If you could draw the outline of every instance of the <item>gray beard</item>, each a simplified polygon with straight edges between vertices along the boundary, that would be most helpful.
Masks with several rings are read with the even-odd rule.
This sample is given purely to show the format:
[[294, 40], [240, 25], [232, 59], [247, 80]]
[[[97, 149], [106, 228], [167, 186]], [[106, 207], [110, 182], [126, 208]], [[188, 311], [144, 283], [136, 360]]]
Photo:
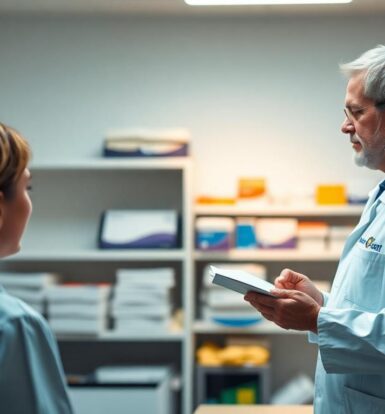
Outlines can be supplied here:
[[377, 170], [384, 161], [385, 153], [385, 145], [379, 149], [373, 148], [368, 148], [363, 145], [363, 141], [359, 136], [355, 135], [355, 138], [360, 142], [361, 146], [361, 150], [359, 153], [355, 152], [353, 154], [353, 158], [356, 165], [360, 167], [366, 167], [370, 169]]
[[378, 157], [371, 157], [370, 154], [366, 154], [362, 151], [359, 153], [355, 153], [354, 152], [353, 157], [355, 164], [359, 167], [366, 167], [374, 170], [378, 169], [378, 165], [379, 163], [377, 159], [376, 158]]

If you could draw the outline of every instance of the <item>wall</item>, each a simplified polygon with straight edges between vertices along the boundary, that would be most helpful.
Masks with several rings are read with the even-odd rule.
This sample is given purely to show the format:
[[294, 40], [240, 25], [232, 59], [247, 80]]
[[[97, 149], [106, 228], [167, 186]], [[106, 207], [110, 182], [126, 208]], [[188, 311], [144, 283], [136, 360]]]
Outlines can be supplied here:
[[142, 17], [0, 17], [0, 87], [2, 99], [0, 117], [4, 122], [14, 125], [29, 138], [37, 161], [47, 158], [80, 158], [99, 154], [105, 131], [111, 128], [138, 127], [189, 127], [192, 133], [197, 192], [234, 193], [238, 176], [268, 176], [271, 187], [299, 192], [321, 181], [337, 181], [350, 180], [351, 185], [370, 188], [381, 175], [354, 166], [349, 140], [339, 130], [343, 117], [345, 81], [338, 72], [337, 63], [350, 60], [366, 49], [384, 41], [382, 34], [385, 18], [279, 18], [249, 17], [232, 18]]

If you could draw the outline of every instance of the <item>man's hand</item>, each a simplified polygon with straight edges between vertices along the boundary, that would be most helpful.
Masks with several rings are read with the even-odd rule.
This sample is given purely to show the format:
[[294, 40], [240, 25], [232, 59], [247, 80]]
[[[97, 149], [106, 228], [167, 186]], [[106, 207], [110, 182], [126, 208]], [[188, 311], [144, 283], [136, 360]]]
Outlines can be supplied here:
[[292, 290], [296, 290], [305, 293], [315, 300], [321, 307], [323, 304], [323, 295], [316, 287], [307, 276], [293, 271], [289, 269], [284, 269], [281, 273], [275, 280], [275, 287], [279, 289]]
[[245, 300], [249, 302], [254, 307], [267, 319], [275, 323], [279, 326], [285, 329], [308, 330], [317, 333], [317, 320], [319, 311], [321, 306], [311, 297], [308, 294], [295, 290], [272, 289], [272, 293], [277, 297], [273, 297], [253, 292], [248, 292], [245, 296]]

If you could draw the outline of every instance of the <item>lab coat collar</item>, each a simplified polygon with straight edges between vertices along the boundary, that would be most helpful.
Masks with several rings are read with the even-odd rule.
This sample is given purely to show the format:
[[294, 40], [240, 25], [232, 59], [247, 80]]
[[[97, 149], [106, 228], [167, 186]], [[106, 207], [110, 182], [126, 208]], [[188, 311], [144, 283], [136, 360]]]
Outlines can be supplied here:
[[[369, 200], [374, 200], [379, 190], [380, 186], [381, 183], [385, 181], [383, 178], [376, 186], [376, 187], [371, 190], [368, 194], [369, 198]], [[382, 203], [385, 203], [385, 190], [378, 198]]]

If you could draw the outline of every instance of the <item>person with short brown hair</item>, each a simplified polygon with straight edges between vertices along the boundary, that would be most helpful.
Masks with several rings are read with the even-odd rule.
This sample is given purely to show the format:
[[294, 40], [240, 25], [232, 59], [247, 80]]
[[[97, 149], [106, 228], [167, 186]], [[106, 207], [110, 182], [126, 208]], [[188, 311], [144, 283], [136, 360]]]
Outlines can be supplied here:
[[[56, 341], [44, 318], [22, 301], [10, 295], [0, 285], [0, 412], [8, 414], [69, 414], [73, 412], [67, 392], [65, 378]], [[20, 248], [20, 241], [32, 212], [32, 204], [29, 196], [30, 182], [30, 173], [28, 169], [28, 164], [30, 157], [30, 151], [28, 143], [16, 130], [0, 123], [0, 257], [5, 257], [17, 253]]]

